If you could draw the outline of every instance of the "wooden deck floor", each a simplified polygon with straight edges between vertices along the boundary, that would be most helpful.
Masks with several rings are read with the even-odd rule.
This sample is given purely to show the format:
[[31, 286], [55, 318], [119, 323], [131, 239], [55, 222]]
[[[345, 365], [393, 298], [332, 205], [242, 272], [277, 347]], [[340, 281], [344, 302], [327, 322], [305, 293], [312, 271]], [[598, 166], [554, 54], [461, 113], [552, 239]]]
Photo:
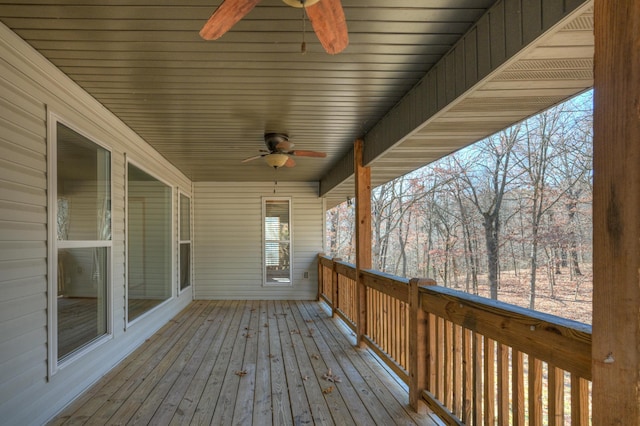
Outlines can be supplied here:
[[[353, 348], [354, 339], [315, 302], [243, 301], [195, 301], [57, 417], [51, 424], [140, 424], [273, 425], [333, 424], [340, 425], [439, 424], [431, 416], [415, 414], [408, 406], [408, 392], [380, 364], [369, 350]], [[340, 381], [325, 380], [329, 371]]]

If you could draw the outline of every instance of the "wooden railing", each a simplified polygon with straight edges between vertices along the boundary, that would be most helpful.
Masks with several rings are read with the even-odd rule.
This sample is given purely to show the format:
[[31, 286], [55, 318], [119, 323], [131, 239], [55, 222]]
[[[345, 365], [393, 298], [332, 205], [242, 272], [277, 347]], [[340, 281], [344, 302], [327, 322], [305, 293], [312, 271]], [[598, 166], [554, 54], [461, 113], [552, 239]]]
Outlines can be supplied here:
[[[435, 285], [434, 280], [406, 279], [371, 270], [362, 270], [359, 277], [366, 291], [366, 329], [362, 340], [409, 385], [410, 403], [416, 409], [420, 408], [418, 401], [423, 401], [448, 424], [465, 424], [562, 425], [570, 422], [574, 425], [588, 425], [590, 416], [591, 344], [591, 327], [587, 325]], [[319, 297], [328, 303], [334, 314], [344, 319], [356, 331], [356, 279], [353, 265], [319, 255]]]

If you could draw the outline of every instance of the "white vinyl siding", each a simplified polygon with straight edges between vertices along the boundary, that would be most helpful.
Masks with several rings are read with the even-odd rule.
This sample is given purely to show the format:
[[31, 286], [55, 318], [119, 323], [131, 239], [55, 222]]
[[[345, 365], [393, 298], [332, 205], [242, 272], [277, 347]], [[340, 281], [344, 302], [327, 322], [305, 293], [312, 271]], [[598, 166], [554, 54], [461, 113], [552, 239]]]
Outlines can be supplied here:
[[[194, 184], [194, 233], [193, 238], [195, 295], [196, 299], [291, 299], [306, 300], [315, 299], [317, 292], [317, 276], [316, 255], [322, 250], [323, 210], [322, 200], [317, 195], [318, 188], [316, 184], [302, 183], [278, 182], [277, 194], [273, 195], [273, 182], [230, 183], [208, 182]], [[291, 286], [263, 286], [263, 241], [262, 208], [263, 199], [283, 197], [291, 198], [291, 213], [293, 258], [290, 266], [293, 272]], [[304, 278], [304, 272], [309, 272], [309, 278]]]
[[[190, 301], [189, 297], [175, 298], [125, 330], [125, 155], [191, 197], [191, 182], [106, 109], [12, 32], [0, 23], [0, 418], [3, 424], [43, 424], [177, 313]], [[49, 380], [47, 376], [47, 156], [47, 112], [48, 108], [76, 128], [100, 140], [112, 150], [112, 296], [113, 338], [61, 369]], [[177, 206], [175, 201], [172, 207], [175, 218]], [[177, 224], [171, 231], [177, 237]]]

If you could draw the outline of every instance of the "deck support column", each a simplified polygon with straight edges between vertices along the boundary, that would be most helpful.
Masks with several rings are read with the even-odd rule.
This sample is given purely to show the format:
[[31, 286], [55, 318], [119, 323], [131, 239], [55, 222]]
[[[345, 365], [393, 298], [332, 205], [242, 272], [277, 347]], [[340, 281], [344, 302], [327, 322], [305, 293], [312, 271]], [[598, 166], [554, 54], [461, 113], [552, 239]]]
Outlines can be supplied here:
[[594, 15], [595, 31], [594, 102], [594, 179], [593, 222], [594, 270], [592, 356], [593, 390], [592, 407], [593, 425], [616, 424], [635, 424], [640, 417], [640, 97], [640, 1], [595, 0]]
[[318, 284], [317, 295], [316, 300], [318, 301], [322, 300], [322, 294], [324, 283], [324, 273], [323, 269], [324, 269], [320, 259], [324, 254], [325, 253], [320, 253], [317, 258], [317, 268]]
[[355, 319], [357, 327], [357, 344], [362, 347], [365, 345], [364, 337], [367, 332], [366, 292], [366, 288], [361, 279], [360, 272], [363, 269], [369, 269], [372, 267], [371, 210], [371, 174], [370, 167], [363, 167], [363, 140], [359, 139], [354, 142], [354, 163], [355, 185], [355, 220], [356, 242], [356, 275], [357, 297], [356, 305], [357, 309], [357, 314]]
[[332, 317], [336, 318], [336, 312], [338, 308], [339, 304], [339, 275], [336, 268], [337, 264], [336, 262], [343, 260], [335, 256], [332, 260], [332, 272], [331, 301], [332, 299], [331, 307]]
[[417, 412], [426, 412], [426, 405], [421, 403], [422, 399], [421, 395], [423, 390], [427, 389], [429, 371], [428, 348], [428, 328], [427, 319], [428, 315], [422, 308], [420, 301], [420, 286], [436, 285], [435, 280], [431, 279], [426, 279], [412, 278], [409, 283], [409, 396], [409, 402], [411, 407]]

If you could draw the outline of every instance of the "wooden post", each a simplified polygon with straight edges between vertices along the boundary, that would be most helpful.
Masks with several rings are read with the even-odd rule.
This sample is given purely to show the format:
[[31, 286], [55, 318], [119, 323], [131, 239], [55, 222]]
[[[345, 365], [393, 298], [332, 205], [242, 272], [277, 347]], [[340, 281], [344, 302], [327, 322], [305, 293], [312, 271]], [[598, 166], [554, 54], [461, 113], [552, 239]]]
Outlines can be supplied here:
[[333, 263], [332, 264], [332, 278], [331, 293], [332, 317], [335, 317], [339, 301], [338, 290], [338, 274], [336, 268], [336, 262], [343, 260], [337, 257], [332, 259]]
[[594, 425], [615, 424], [636, 424], [640, 418], [640, 301], [640, 76], [640, 1], [594, 0], [595, 40], [594, 89], [594, 184], [593, 211], [593, 244], [594, 250], [592, 362], [593, 383], [592, 409]]
[[410, 406], [417, 412], [426, 412], [426, 405], [422, 403], [421, 395], [423, 390], [427, 388], [428, 382], [428, 352], [427, 343], [428, 333], [427, 320], [428, 314], [421, 309], [419, 286], [436, 285], [435, 280], [431, 279], [426, 279], [412, 278], [409, 284], [409, 392], [409, 398]]
[[355, 192], [356, 196], [355, 205], [356, 251], [357, 318], [355, 318], [357, 330], [357, 344], [361, 347], [365, 345], [364, 341], [364, 337], [367, 332], [366, 293], [366, 288], [360, 277], [360, 271], [363, 269], [369, 269], [372, 267], [371, 228], [371, 174], [370, 167], [363, 167], [363, 141], [359, 139], [354, 142], [354, 158]]
[[317, 268], [318, 283], [317, 296], [317, 301], [320, 301], [321, 299], [324, 283], [323, 269], [324, 269], [321, 262], [321, 258], [325, 254], [321, 253], [320, 253], [317, 258], [317, 263], [318, 261]]

